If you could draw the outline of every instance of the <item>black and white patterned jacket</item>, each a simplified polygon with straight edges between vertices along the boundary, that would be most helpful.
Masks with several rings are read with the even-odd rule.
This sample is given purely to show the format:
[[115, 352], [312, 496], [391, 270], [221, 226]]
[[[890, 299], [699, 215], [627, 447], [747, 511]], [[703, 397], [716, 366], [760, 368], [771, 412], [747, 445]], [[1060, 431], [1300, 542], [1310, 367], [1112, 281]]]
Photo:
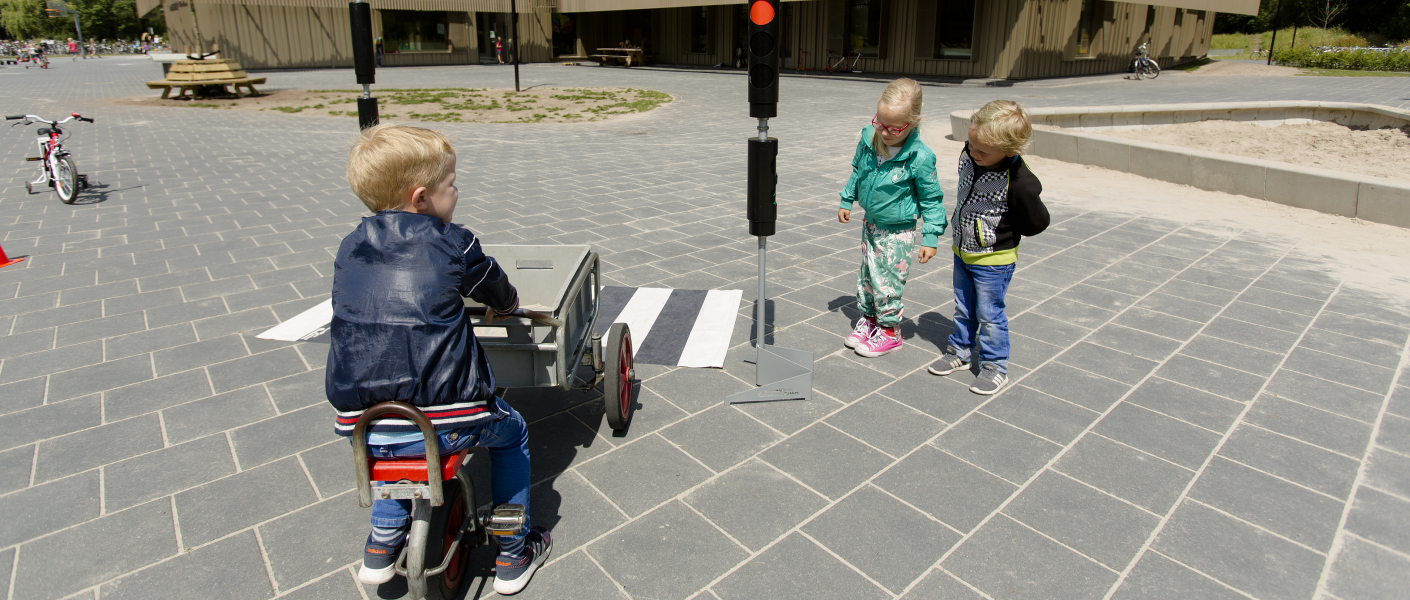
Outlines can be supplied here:
[[976, 165], [970, 155], [967, 143], [959, 158], [959, 183], [956, 208], [951, 222], [954, 250], [970, 264], [1010, 264], [1016, 259], [1016, 250], [1021, 236], [1035, 236], [1047, 228], [1051, 218], [1041, 199], [1042, 185], [1020, 156], [1011, 157], [990, 170]]

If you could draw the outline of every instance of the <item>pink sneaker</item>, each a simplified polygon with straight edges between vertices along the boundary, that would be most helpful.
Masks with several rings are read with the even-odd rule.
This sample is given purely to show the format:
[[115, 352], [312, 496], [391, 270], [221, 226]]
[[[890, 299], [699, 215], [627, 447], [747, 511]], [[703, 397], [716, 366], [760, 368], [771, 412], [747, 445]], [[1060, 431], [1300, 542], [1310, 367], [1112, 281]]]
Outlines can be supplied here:
[[872, 336], [876, 328], [875, 319], [870, 317], [861, 317], [857, 322], [854, 329], [844, 341], [844, 345], [848, 348], [854, 349], [863, 344]]
[[902, 341], [899, 334], [898, 328], [894, 327], [889, 328], [877, 327], [871, 337], [854, 349], [857, 354], [866, 357], [879, 357], [900, 350], [902, 346]]

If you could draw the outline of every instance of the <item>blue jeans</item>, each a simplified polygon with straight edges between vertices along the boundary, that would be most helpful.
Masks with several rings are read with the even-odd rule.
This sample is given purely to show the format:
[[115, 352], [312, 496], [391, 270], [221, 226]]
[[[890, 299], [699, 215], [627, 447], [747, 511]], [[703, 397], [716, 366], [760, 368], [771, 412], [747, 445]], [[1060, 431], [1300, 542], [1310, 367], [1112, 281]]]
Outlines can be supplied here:
[[[524, 505], [526, 512], [529, 506], [530, 462], [527, 426], [521, 415], [497, 398], [498, 413], [485, 422], [462, 429], [439, 432], [438, 439], [442, 455], [450, 454], [471, 446], [488, 448], [491, 462], [491, 476], [492, 498], [494, 505], [507, 503]], [[374, 504], [371, 517], [372, 526], [385, 528], [410, 526], [412, 500], [377, 500]], [[400, 444], [367, 446], [369, 457], [379, 459], [425, 457], [425, 441], [419, 441]], [[517, 536], [500, 536], [499, 543], [501, 551], [515, 556], [522, 554], [524, 542], [522, 534]], [[524, 531], [528, 530], [527, 520]]]
[[1005, 313], [1005, 295], [1017, 264], [990, 266], [966, 264], [956, 253], [954, 257], [953, 282], [955, 297], [954, 329], [948, 341], [950, 347], [962, 360], [970, 361], [973, 347], [978, 346], [977, 358], [980, 365], [993, 364], [1001, 373], [1006, 373], [1010, 349], [1008, 319]]

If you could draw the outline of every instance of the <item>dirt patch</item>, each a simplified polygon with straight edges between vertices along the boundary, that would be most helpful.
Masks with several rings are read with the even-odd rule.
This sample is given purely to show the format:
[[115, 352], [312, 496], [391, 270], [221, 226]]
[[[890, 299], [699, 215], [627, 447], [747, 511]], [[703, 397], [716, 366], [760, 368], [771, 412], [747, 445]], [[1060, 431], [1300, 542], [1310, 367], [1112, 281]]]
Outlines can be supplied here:
[[1216, 60], [1187, 72], [1198, 75], [1229, 75], [1252, 76], [1294, 76], [1299, 74], [1300, 70], [1294, 67], [1247, 62]]
[[1103, 131], [1098, 134], [1187, 147], [1210, 151], [1410, 182], [1410, 127], [1397, 129], [1359, 130], [1328, 122], [1267, 127], [1242, 122], [1211, 120], [1126, 131]]
[[[437, 88], [423, 89], [374, 89], [373, 94], [379, 101], [379, 116], [382, 120], [404, 122], [498, 123], [579, 122], [601, 121], [648, 111], [674, 100], [669, 94], [650, 90], [627, 88], [553, 88], [545, 87], [516, 92], [510, 89]], [[162, 99], [154, 97], [126, 98], [116, 101], [122, 105], [177, 107], [213, 110], [263, 111], [312, 116], [356, 118], [359, 90], [280, 90], [237, 99], [233, 95], [190, 99]]]

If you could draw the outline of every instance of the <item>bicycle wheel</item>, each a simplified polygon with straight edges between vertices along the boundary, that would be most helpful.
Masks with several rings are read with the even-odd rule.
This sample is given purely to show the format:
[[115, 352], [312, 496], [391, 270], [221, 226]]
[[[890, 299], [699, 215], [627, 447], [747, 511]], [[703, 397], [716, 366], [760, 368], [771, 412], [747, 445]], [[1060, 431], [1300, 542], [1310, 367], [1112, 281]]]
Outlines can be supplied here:
[[77, 168], [68, 157], [60, 157], [53, 161], [52, 169], [56, 192], [63, 203], [70, 204], [74, 202], [77, 192]]
[[1159, 76], [1161, 70], [1158, 64], [1153, 61], [1145, 61], [1141, 69], [1143, 75], [1148, 78], [1153, 79]]

